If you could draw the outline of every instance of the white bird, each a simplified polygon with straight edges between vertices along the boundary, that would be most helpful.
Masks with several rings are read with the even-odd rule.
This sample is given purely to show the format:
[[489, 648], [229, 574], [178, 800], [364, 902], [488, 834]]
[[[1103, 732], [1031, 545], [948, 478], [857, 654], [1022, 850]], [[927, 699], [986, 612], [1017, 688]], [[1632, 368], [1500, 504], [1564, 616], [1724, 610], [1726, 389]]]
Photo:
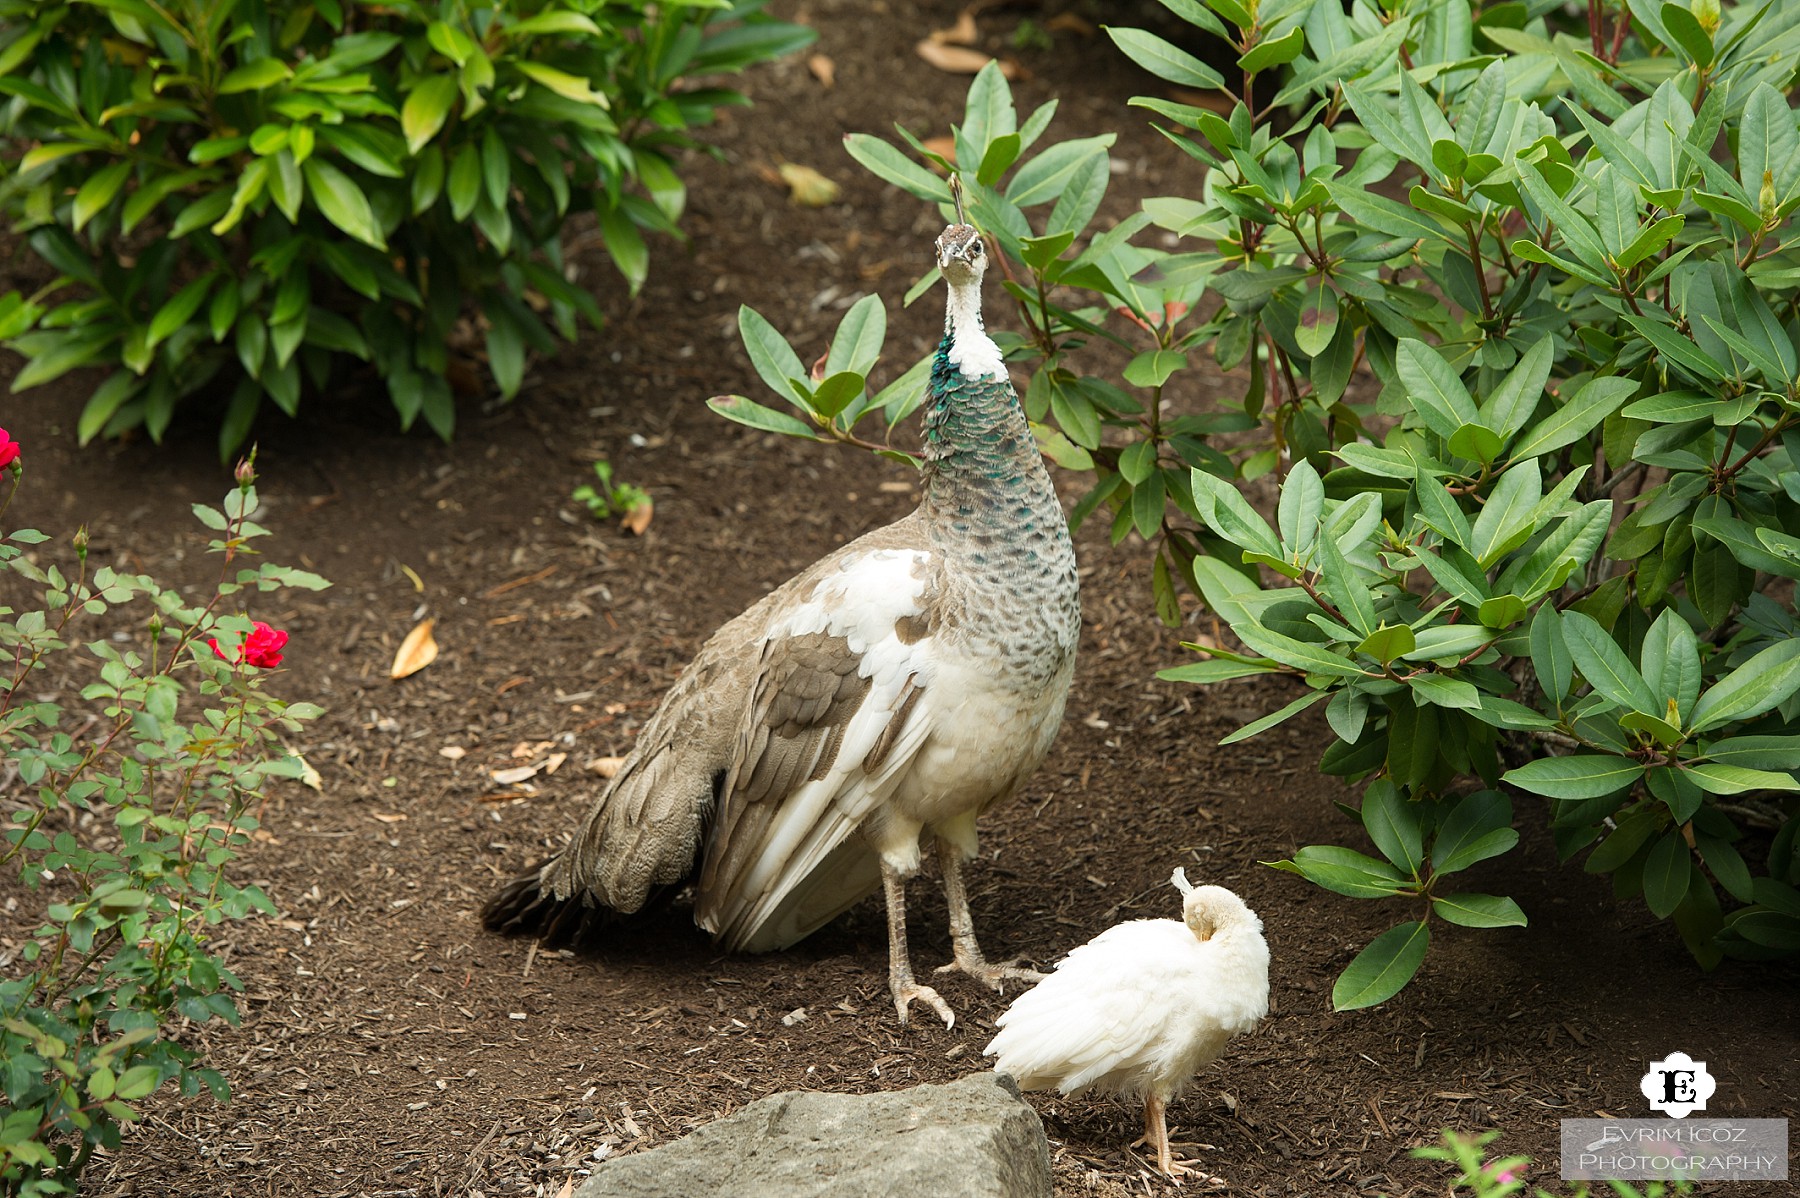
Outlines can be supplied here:
[[1178, 867], [1170, 881], [1184, 893], [1183, 920], [1147, 919], [1117, 924], [1068, 954], [1042, 982], [1020, 996], [995, 1022], [1000, 1031], [982, 1051], [1026, 1090], [1055, 1089], [1072, 1096], [1094, 1088], [1143, 1101], [1145, 1138], [1133, 1143], [1153, 1146], [1161, 1172], [1176, 1178], [1196, 1171], [1172, 1159], [1165, 1107], [1202, 1066], [1220, 1057], [1230, 1037], [1251, 1030], [1268, 1013], [1269, 955], [1260, 920], [1232, 891], [1215, 885], [1192, 886]]

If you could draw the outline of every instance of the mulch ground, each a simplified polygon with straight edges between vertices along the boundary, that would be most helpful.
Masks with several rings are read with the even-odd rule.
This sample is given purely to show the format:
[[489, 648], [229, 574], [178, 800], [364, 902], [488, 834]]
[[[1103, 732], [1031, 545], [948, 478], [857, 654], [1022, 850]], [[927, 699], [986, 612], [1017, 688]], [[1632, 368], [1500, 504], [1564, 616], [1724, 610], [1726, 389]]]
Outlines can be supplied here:
[[[281, 916], [222, 929], [218, 947], [247, 984], [243, 1026], [192, 1033], [231, 1078], [232, 1102], [157, 1100], [119, 1153], [94, 1164], [88, 1192], [111, 1195], [559, 1195], [603, 1158], [653, 1148], [760, 1097], [791, 1087], [862, 1092], [951, 1079], [973, 1070], [1005, 999], [955, 979], [943, 987], [960, 1020], [898, 1026], [886, 990], [883, 911], [869, 901], [794, 950], [763, 957], [721, 956], [678, 908], [618, 927], [604, 943], [570, 954], [485, 934], [475, 912], [492, 887], [560, 843], [600, 783], [588, 763], [623, 752], [688, 657], [712, 629], [826, 550], [910, 509], [915, 481], [902, 465], [748, 432], [707, 412], [708, 395], [758, 392], [734, 331], [738, 303], [751, 303], [801, 346], [820, 348], [843, 307], [872, 289], [890, 298], [892, 369], [923, 353], [938, 332], [935, 296], [902, 313], [896, 299], [920, 272], [938, 217], [852, 166], [839, 146], [846, 131], [946, 133], [966, 86], [897, 50], [954, 20], [953, 5], [836, 1], [805, 9], [837, 71], [828, 91], [796, 60], [750, 74], [756, 104], [708, 134], [720, 157], [692, 156], [688, 245], [658, 245], [649, 286], [633, 301], [593, 249], [579, 261], [611, 324], [533, 372], [515, 405], [465, 405], [454, 445], [396, 433], [384, 398], [350, 395], [314, 402], [304, 426], [276, 417], [257, 427], [271, 557], [320, 571], [337, 585], [252, 609], [293, 636], [279, 694], [327, 706], [303, 747], [323, 785], [277, 791], [242, 871], [273, 897]], [[1423, 976], [1378, 1010], [1332, 1014], [1331, 981], [1361, 947], [1410, 911], [1340, 898], [1261, 865], [1308, 843], [1357, 839], [1333, 803], [1352, 794], [1314, 769], [1329, 733], [1314, 719], [1223, 749], [1218, 739], [1289, 697], [1265, 684], [1196, 689], [1152, 678], [1187, 655], [1150, 612], [1148, 550], [1134, 538], [1112, 548], [1097, 523], [1079, 533], [1086, 630], [1065, 732], [1019, 801], [986, 819], [972, 900], [988, 954], [1047, 963], [1118, 919], [1178, 913], [1170, 868], [1237, 889], [1264, 919], [1273, 956], [1273, 1014], [1171, 1109], [1177, 1145], [1244, 1195], [1445, 1193], [1446, 1171], [1407, 1154], [1445, 1129], [1503, 1131], [1502, 1147], [1539, 1156], [1538, 1177], [1554, 1177], [1559, 1118], [1645, 1112], [1636, 1086], [1647, 1062], [1679, 1048], [1707, 1061], [1720, 1083], [1709, 1114], [1795, 1117], [1800, 1091], [1794, 969], [1732, 966], [1704, 975], [1639, 903], [1616, 906], [1605, 882], [1558, 864], [1535, 800], [1518, 799], [1523, 845], [1471, 873], [1469, 888], [1515, 895], [1531, 927], [1481, 933], [1439, 925]], [[166, 443], [74, 447], [72, 427], [92, 377], [6, 400], [3, 423], [27, 447], [30, 474], [8, 522], [63, 533], [88, 523], [94, 559], [199, 584], [211, 575], [188, 504], [216, 501], [229, 484], [204, 416], [179, 423]], [[1191, 166], [1123, 102], [1152, 86], [1099, 39], [1059, 30], [1051, 50], [1010, 50], [1009, 36], [1027, 16], [1042, 27], [1058, 6], [994, 9], [981, 18], [987, 46], [1021, 61], [1020, 105], [1061, 97], [1054, 137], [1120, 130], [1109, 210], [1198, 185]], [[1059, 1192], [1111, 1196], [1176, 1192], [1127, 1149], [1140, 1114], [1113, 1100], [1034, 1097], [1053, 1143]], [[655, 497], [655, 520], [641, 538], [593, 521], [567, 497], [598, 457]], [[845, 186], [834, 208], [797, 210], [762, 172], [784, 160], [817, 166]], [[924, 968], [950, 955], [941, 894], [923, 879], [911, 891], [914, 958]], [[386, 675], [401, 638], [428, 616], [444, 654], [399, 684]], [[8, 957], [29, 917], [29, 898], [0, 925]], [[544, 764], [529, 782], [501, 785], [492, 771]], [[1737, 1185], [1720, 1192], [1771, 1197], [1786, 1187]]]

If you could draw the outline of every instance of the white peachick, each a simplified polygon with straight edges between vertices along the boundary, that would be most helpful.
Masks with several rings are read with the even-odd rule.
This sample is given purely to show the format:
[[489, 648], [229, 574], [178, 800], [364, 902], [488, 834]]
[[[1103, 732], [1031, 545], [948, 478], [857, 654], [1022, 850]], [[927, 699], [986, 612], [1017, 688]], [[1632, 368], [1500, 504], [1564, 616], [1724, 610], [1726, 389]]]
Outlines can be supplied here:
[[1117, 924], [1068, 954], [1042, 982], [1018, 998], [995, 1022], [1000, 1031], [982, 1051], [1026, 1090], [1054, 1090], [1073, 1096], [1092, 1088], [1144, 1102], [1144, 1142], [1155, 1149], [1159, 1169], [1175, 1178], [1195, 1171], [1173, 1159], [1168, 1139], [1165, 1108], [1201, 1067], [1219, 1058], [1230, 1038], [1253, 1029], [1269, 1010], [1269, 955], [1260, 920], [1233, 892], [1219, 886], [1191, 886], [1179, 867], [1170, 880], [1184, 893], [1183, 920], [1149, 919]]

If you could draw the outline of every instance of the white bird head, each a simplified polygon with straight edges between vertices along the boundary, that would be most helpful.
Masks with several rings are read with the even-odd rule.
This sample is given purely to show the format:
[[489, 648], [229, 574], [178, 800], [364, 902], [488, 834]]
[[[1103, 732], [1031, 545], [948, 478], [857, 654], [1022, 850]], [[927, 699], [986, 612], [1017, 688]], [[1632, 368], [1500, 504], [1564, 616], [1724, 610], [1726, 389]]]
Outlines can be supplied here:
[[1193, 886], [1188, 880], [1182, 867], [1176, 867], [1170, 880], [1183, 894], [1183, 920], [1199, 940], [1207, 941], [1220, 932], [1245, 925], [1260, 929], [1260, 921], [1239, 896], [1226, 888], [1214, 885]]

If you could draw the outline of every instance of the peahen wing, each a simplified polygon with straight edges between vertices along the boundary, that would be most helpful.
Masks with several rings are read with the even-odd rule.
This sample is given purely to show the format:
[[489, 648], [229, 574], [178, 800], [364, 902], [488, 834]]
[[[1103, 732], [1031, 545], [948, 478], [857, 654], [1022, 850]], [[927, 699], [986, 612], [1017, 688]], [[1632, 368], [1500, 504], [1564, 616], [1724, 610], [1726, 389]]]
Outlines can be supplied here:
[[857, 831], [895, 791], [927, 732], [918, 703], [933, 677], [935, 585], [930, 554], [921, 549], [879, 549], [845, 559], [771, 627], [706, 844], [695, 919], [729, 948], [763, 952], [796, 942], [880, 886], [879, 862]]

